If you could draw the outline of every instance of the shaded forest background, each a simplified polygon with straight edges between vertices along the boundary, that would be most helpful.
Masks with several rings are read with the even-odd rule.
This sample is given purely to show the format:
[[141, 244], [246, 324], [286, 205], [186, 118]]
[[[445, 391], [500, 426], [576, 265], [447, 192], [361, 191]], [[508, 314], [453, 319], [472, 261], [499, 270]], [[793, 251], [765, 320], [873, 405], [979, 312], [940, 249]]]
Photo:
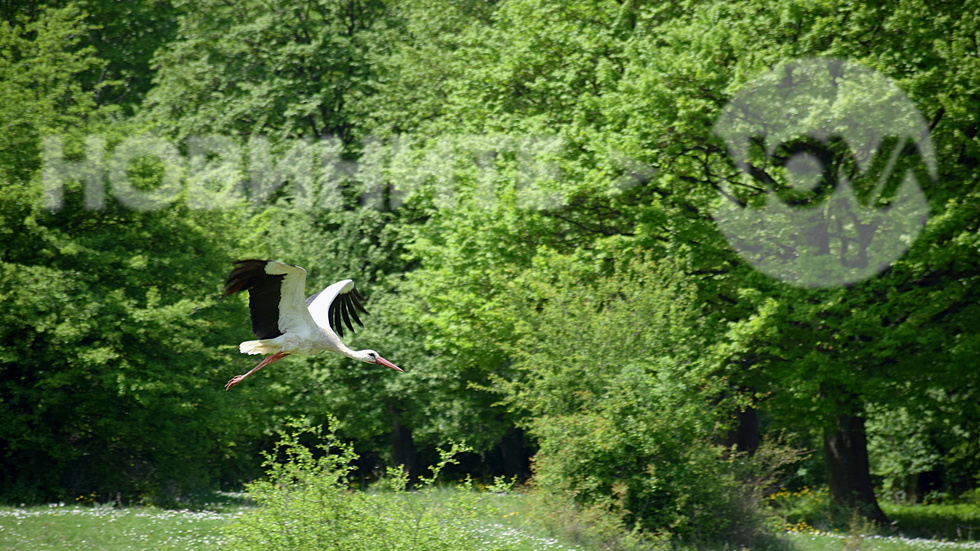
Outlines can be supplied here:
[[[882, 520], [877, 499], [911, 502], [976, 493], [980, 471], [980, 167], [980, 8], [974, 2], [599, 1], [210, 0], [0, 2], [0, 450], [0, 498], [13, 503], [85, 497], [106, 501], [172, 503], [211, 489], [234, 489], [259, 474], [261, 457], [288, 416], [339, 417], [341, 436], [355, 442], [362, 480], [370, 480], [387, 465], [402, 464], [415, 476], [450, 439], [473, 446], [454, 474], [532, 476], [538, 487], [613, 511], [647, 528], [682, 533], [717, 524], [752, 466], [780, 472], [765, 484], [828, 486], [835, 503]], [[922, 183], [931, 214], [912, 248], [880, 275], [850, 287], [800, 289], [762, 275], [739, 258], [710, 217], [719, 183], [740, 173], [711, 127], [739, 86], [783, 61], [828, 55], [859, 63], [896, 81], [922, 114], [935, 144], [938, 176]], [[311, 290], [350, 276], [369, 300], [370, 322], [348, 342], [354, 348], [374, 348], [407, 371], [404, 375], [337, 357], [289, 358], [225, 393], [223, 383], [253, 364], [236, 349], [249, 336], [245, 300], [218, 300], [231, 260], [254, 257], [279, 259], [308, 269]], [[176, 155], [179, 172], [159, 156], [124, 153], [134, 143]], [[758, 183], [778, 186], [782, 174], [763, 166]]]

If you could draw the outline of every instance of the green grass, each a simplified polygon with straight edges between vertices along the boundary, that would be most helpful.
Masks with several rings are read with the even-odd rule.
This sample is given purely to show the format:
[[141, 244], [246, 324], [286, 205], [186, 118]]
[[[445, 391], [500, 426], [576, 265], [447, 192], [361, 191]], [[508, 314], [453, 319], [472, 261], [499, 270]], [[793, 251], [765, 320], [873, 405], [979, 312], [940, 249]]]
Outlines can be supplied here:
[[[527, 503], [526, 496], [520, 493], [485, 493], [481, 494], [481, 499], [477, 505], [477, 520], [472, 526], [472, 538], [484, 542], [488, 548], [503, 545], [510, 551], [590, 551], [570, 543], [562, 543], [547, 530], [541, 522], [536, 522], [532, 508]], [[396, 510], [395, 502], [409, 506], [399, 508], [410, 513], [420, 514], [428, 508], [439, 507], [444, 503], [448, 503], [463, 490], [445, 487], [431, 490], [431, 493], [417, 492], [385, 492], [392, 505], [390, 510]]]
[[877, 551], [912, 551], [937, 550], [980, 549], [980, 542], [954, 542], [894, 536], [867, 536], [848, 534], [837, 534], [789, 533], [787, 537], [794, 551], [839, 551], [844, 550]]
[[897, 530], [906, 535], [922, 538], [956, 540], [980, 540], [980, 504], [939, 504], [917, 505], [897, 505], [883, 504], [882, 507], [887, 516], [892, 520]]
[[786, 534], [794, 548], [800, 551], [849, 550], [878, 551], [906, 551], [928, 549], [980, 549], [980, 506], [973, 504], [943, 505], [897, 505], [883, 504], [882, 508], [892, 521], [890, 525], [882, 527], [863, 525], [846, 531], [815, 531], [811, 529], [799, 530]]
[[75, 505], [20, 508], [0, 508], [0, 549], [14, 551], [52, 551], [88, 549], [111, 551], [127, 551], [148, 550], [161, 551], [220, 548], [220, 527], [229, 522], [236, 512], [169, 510], [147, 507], [117, 508], [103, 506], [87, 506]]
[[517, 551], [556, 550], [568, 550], [589, 551], [568, 541], [563, 542], [536, 518], [534, 510], [529, 504], [526, 496], [518, 493], [493, 495], [488, 502], [479, 526], [473, 528], [476, 533], [485, 535], [495, 541], [508, 543]]
[[[0, 507], [0, 551], [73, 551], [81, 549], [93, 549], [112, 551], [173, 551], [222, 549], [222, 529], [236, 517], [249, 509], [249, 505], [222, 505], [209, 510], [168, 510], [151, 507], [132, 507], [118, 508], [105, 505], [57, 505], [18, 508]], [[491, 495], [479, 523], [473, 527], [473, 538], [488, 543], [504, 543], [514, 551], [565, 551], [579, 548], [560, 544], [556, 539], [529, 531], [532, 526], [523, 510], [520, 496]], [[455, 490], [440, 490], [435, 493], [450, 497]], [[417, 499], [411, 494], [404, 494], [396, 499]]]
[[[0, 507], [0, 551], [61, 551], [91, 549], [114, 551], [147, 550], [209, 550], [222, 548], [222, 528], [251, 506], [240, 503], [213, 503], [204, 507], [211, 510], [166, 510], [152, 507], [68, 506], [58, 505], [20, 508]], [[866, 551], [906, 551], [936, 549], [980, 549], [980, 541], [949, 541], [959, 531], [965, 539], [968, 527], [977, 525], [980, 518], [980, 507], [967, 505], [929, 505], [925, 506], [887, 506], [886, 511], [909, 536], [866, 536], [855, 533], [819, 533], [804, 531], [785, 534], [787, 551], [861, 550]], [[489, 495], [472, 534], [474, 539], [483, 542], [501, 544], [514, 551], [601, 551], [597, 548], [573, 545], [574, 534], [553, 534], [541, 521], [528, 497], [520, 494]], [[458, 490], [439, 490], [435, 493], [448, 499]], [[923, 539], [923, 535], [934, 535], [948, 540]], [[412, 494], [404, 494], [398, 499], [418, 499]], [[980, 530], [973, 529], [972, 537], [980, 539]]]

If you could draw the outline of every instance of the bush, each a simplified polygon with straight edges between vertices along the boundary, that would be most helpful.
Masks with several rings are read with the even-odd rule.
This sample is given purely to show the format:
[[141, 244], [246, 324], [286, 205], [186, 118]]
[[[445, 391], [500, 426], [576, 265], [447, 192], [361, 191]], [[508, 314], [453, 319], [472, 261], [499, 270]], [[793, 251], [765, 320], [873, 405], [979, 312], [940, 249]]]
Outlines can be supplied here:
[[[488, 505], [484, 499], [487, 495], [473, 490], [469, 481], [447, 496], [436, 487], [436, 478], [445, 466], [455, 462], [452, 456], [468, 450], [464, 445], [453, 444], [449, 450], [440, 450], [440, 462], [431, 468], [432, 476], [421, 479], [418, 491], [408, 491], [408, 477], [401, 468], [390, 468], [376, 490], [366, 491], [350, 489], [346, 477], [354, 468], [352, 464], [357, 457], [349, 444], [337, 442], [332, 434], [337, 421], [331, 418], [329, 432], [321, 444], [310, 447], [300, 441], [320, 435], [302, 420], [289, 422], [290, 432], [283, 432], [275, 450], [266, 456], [267, 478], [248, 485], [246, 494], [260, 506], [246, 513], [226, 528], [228, 542], [221, 548], [240, 551], [317, 551], [400, 550], [425, 551], [507, 549], [474, 535], [475, 522]], [[490, 491], [504, 489], [499, 484]]]
[[541, 446], [534, 460], [535, 481], [539, 490], [569, 497], [583, 510], [601, 509], [620, 518], [625, 528], [639, 527], [649, 538], [693, 542], [746, 542], [769, 532], [760, 493], [769, 482], [752, 473], [743, 456], [716, 444], [734, 405], [724, 399], [728, 387], [718, 374], [719, 363], [712, 352], [711, 331], [693, 305], [695, 290], [675, 276], [683, 270], [637, 261], [615, 275], [586, 286], [580, 282], [591, 280], [556, 262], [555, 278], [537, 277], [538, 285], [538, 303], [543, 305], [521, 344], [517, 382], [501, 383], [511, 406], [528, 414], [526, 424]]
[[789, 529], [808, 529], [815, 527], [826, 529], [831, 527], [826, 523], [831, 517], [831, 507], [828, 490], [825, 488], [811, 489], [808, 485], [796, 490], [781, 489], [768, 496], [769, 504], [780, 518], [782, 523]]

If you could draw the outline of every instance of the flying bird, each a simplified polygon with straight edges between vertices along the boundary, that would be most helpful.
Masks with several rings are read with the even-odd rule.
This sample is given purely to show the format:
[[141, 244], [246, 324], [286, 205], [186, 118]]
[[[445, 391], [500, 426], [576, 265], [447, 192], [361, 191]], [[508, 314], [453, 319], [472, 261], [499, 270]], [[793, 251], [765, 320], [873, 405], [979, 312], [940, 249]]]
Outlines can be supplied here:
[[226, 391], [238, 384], [254, 372], [290, 354], [310, 355], [328, 351], [366, 362], [382, 365], [401, 372], [401, 368], [383, 358], [373, 350], [352, 350], [342, 343], [343, 323], [353, 332], [352, 320], [363, 327], [356, 311], [368, 314], [362, 305], [363, 299], [350, 279], [341, 280], [304, 299], [306, 271], [300, 267], [276, 261], [248, 259], [235, 262], [225, 284], [224, 298], [247, 289], [249, 296], [249, 304], [252, 329], [257, 339], [240, 343], [240, 353], [269, 355], [247, 373], [233, 377], [225, 386]]

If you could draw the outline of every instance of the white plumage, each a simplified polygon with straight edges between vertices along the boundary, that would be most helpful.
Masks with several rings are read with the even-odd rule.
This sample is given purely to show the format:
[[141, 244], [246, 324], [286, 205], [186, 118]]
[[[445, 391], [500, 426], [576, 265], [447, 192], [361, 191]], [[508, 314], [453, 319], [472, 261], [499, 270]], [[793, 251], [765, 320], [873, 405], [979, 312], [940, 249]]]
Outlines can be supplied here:
[[363, 299], [350, 279], [338, 281], [304, 300], [306, 272], [303, 268], [275, 261], [254, 259], [238, 261], [226, 280], [224, 297], [247, 290], [249, 294], [249, 305], [253, 332], [258, 339], [240, 343], [240, 352], [250, 354], [269, 354], [266, 358], [247, 373], [232, 378], [226, 385], [226, 390], [236, 385], [253, 373], [269, 364], [290, 354], [312, 355], [324, 351], [329, 351], [362, 361], [386, 366], [397, 371], [403, 371], [373, 350], [352, 351], [339, 339], [343, 334], [343, 324], [353, 331], [351, 320], [362, 326], [357, 311], [367, 314], [361, 303]]

